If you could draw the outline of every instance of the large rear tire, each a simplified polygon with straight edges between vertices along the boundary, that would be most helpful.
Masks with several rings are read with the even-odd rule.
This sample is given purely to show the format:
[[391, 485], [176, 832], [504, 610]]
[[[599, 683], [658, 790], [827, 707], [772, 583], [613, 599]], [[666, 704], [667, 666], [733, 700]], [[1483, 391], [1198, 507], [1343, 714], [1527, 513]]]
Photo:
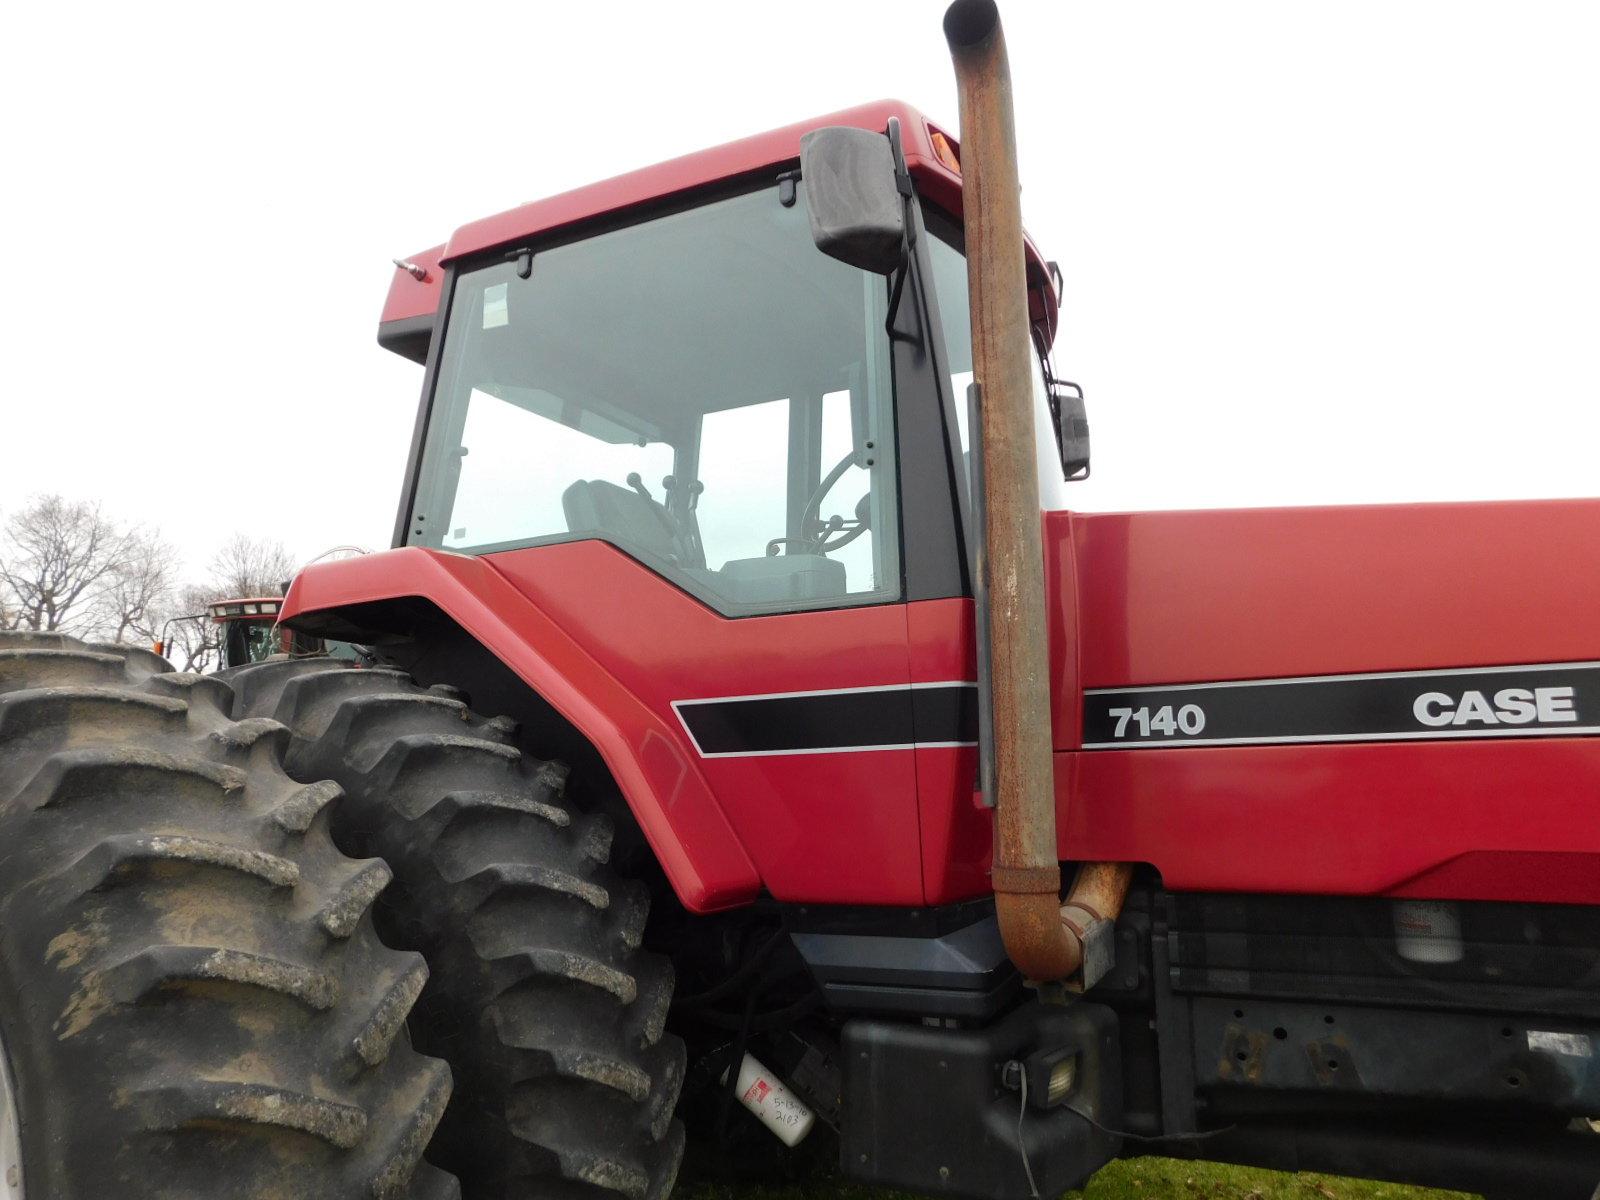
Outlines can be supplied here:
[[390, 876], [384, 863], [346, 859], [328, 837], [330, 783], [296, 784], [280, 768], [286, 733], [272, 721], [231, 721], [232, 694], [224, 683], [171, 669], [142, 649], [91, 646], [60, 635], [0, 633], [0, 1122], [0, 1198], [37, 1200], [311, 1200], [440, 1200], [459, 1195], [455, 1181], [420, 1157], [450, 1094], [448, 1067], [411, 1050], [403, 1022], [427, 975], [421, 957], [384, 948], [366, 910]]
[[379, 921], [387, 939], [425, 954], [432, 975], [411, 1022], [418, 1047], [448, 1059], [455, 1073], [456, 1091], [430, 1156], [459, 1175], [468, 1200], [509, 1200], [526, 1196], [654, 1200], [670, 1192], [682, 1153], [683, 1129], [673, 1116], [684, 1073], [684, 1044], [662, 1033], [673, 985], [670, 963], [639, 948], [650, 900], [644, 884], [620, 880], [607, 866], [613, 826], [606, 816], [576, 813], [565, 798], [566, 769], [522, 754], [509, 720], [474, 716], [455, 688], [422, 688], [400, 671], [350, 669], [329, 660], [264, 663], [229, 673], [238, 698], [235, 716], [274, 718], [293, 731], [287, 766], [295, 778], [334, 778], [347, 794], [336, 815], [335, 838], [349, 852], [381, 855], [395, 869], [396, 881], [380, 902]]

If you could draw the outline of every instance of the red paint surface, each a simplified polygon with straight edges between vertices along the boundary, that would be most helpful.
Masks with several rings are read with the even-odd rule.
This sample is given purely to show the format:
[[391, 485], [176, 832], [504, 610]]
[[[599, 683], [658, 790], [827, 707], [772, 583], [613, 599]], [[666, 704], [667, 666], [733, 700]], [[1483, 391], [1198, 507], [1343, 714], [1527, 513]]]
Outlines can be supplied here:
[[1600, 659], [1600, 500], [1572, 500], [1120, 514], [1046, 514], [1048, 540], [1071, 537], [1076, 550], [1083, 687], [1090, 687]]
[[[696, 753], [670, 708], [674, 700], [908, 683], [907, 606], [878, 605], [778, 616], [725, 619], [606, 543], [574, 542], [494, 555], [492, 562], [531, 603], [583, 643], [596, 665], [667, 722], [686, 756]], [[924, 902], [915, 754], [909, 750], [700, 759], [697, 765], [757, 868], [766, 889], [781, 900], [912, 905]]]
[[[980, 805], [976, 791], [977, 753], [975, 748], [921, 747], [916, 751], [918, 800], [922, 833], [922, 868], [927, 902], [934, 903], [986, 894], [990, 891], [988, 875], [992, 848], [992, 815]], [[962, 599], [921, 602], [907, 606], [908, 647], [913, 682], [977, 680], [972, 601]]]
[[1063, 857], [1150, 862], [1174, 890], [1406, 895], [1418, 897], [1600, 903], [1600, 824], [1594, 817], [1600, 790], [1600, 743], [1593, 739], [1528, 738], [1428, 743], [1373, 743], [1080, 752], [1057, 754], [1058, 842]]
[[443, 272], [440, 262], [444, 249], [442, 245], [429, 250], [407, 256], [401, 260], [424, 267], [428, 277], [420, 281], [397, 265], [394, 269], [380, 322], [409, 319], [435, 315], [441, 298]]

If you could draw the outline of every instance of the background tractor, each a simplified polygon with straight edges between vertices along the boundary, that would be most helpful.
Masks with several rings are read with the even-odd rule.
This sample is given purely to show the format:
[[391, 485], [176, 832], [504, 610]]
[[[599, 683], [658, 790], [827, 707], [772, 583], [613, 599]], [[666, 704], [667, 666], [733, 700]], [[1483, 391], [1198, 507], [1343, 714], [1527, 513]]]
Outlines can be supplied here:
[[164, 625], [162, 638], [153, 647], [155, 654], [165, 656], [172, 643], [173, 626], [181, 621], [207, 623], [216, 639], [215, 651], [220, 669], [242, 666], [278, 655], [302, 656], [325, 653], [323, 640], [294, 632], [277, 624], [282, 599], [280, 595], [220, 599], [209, 604], [205, 613], [172, 618]]
[[397, 262], [378, 341], [423, 365], [422, 396], [391, 551], [307, 567], [280, 603], [283, 629], [370, 647], [375, 667], [295, 655], [189, 676], [144, 653], [11, 634], [0, 645], [0, 848], [0, 926], [0, 1152], [26, 1188], [44, 1196], [667, 1196], [689, 1144], [722, 1170], [833, 1158], [847, 1177], [931, 1194], [1011, 1200], [1054, 1195], [1137, 1149], [1462, 1187], [1494, 1197], [1590, 1197], [1600, 1176], [1600, 1142], [1580, 1119], [1600, 1111], [1600, 826], [1591, 818], [1600, 772], [1600, 501], [1076, 515], [1064, 487], [1090, 466], [1083, 398], [1052, 366], [1064, 278], [1023, 235], [1004, 41], [989, 0], [958, 0], [944, 18], [962, 95], [959, 136], [898, 101], [868, 104], [634, 172], [462, 226], [444, 244]]
[[[214, 670], [225, 670], [280, 656], [296, 657], [331, 656], [358, 663], [366, 660], [351, 644], [300, 633], [279, 624], [283, 590], [289, 585], [285, 582], [277, 594], [219, 598], [207, 604], [205, 612], [168, 619], [153, 649], [156, 655], [171, 657], [174, 628], [193, 621], [202, 628], [200, 645], [185, 647], [192, 659], [215, 655]], [[338, 546], [316, 557], [312, 563], [358, 556], [369, 552], [356, 546]]]

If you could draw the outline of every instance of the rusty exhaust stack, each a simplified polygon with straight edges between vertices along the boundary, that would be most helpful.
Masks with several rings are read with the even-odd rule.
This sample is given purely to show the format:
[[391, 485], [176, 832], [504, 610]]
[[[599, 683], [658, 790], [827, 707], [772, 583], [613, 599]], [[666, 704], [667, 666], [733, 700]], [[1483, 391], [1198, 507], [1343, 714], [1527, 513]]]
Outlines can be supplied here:
[[1009, 67], [997, 8], [992, 0], [955, 0], [942, 22], [954, 63], [960, 97], [960, 146], [974, 369], [978, 393], [983, 525], [978, 594], [987, 607], [977, 626], [988, 627], [989, 771], [997, 814], [993, 879], [998, 921], [1008, 956], [1030, 981], [1094, 983], [1082, 969], [1109, 947], [1109, 933], [1127, 892], [1132, 867], [1126, 864], [1086, 864], [1063, 905], [1057, 849], [1041, 519], [1034, 435], [1027, 285]]

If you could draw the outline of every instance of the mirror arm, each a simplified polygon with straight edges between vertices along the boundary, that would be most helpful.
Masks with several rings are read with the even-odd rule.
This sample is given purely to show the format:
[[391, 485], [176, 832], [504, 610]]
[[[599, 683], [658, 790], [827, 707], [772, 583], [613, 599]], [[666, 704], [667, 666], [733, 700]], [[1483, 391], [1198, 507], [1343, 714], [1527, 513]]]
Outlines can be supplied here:
[[1032, 331], [1034, 340], [1045, 382], [1045, 395], [1058, 450], [1062, 441], [1062, 429], [1060, 397], [1058, 391], [1058, 381], [1054, 373], [1049, 344], [1044, 328], [1039, 324], [1035, 324]]
[[904, 156], [900, 122], [898, 117], [889, 117], [886, 133], [890, 143], [893, 160], [896, 190], [901, 195], [905, 216], [900, 263], [895, 273], [885, 321], [885, 332], [892, 339], [896, 336], [894, 328], [906, 278], [909, 273], [914, 234], [914, 224], [911, 218], [910, 206], [914, 201], [915, 191]]
[[895, 327], [897, 315], [906, 278], [909, 273], [909, 255], [895, 272], [885, 320], [885, 333], [892, 341], [897, 335]]
[[1045, 393], [1065, 482], [1080, 482], [1090, 477], [1091, 469], [1087, 459], [1075, 467], [1066, 460], [1062, 405], [1062, 395], [1070, 389], [1076, 402], [1073, 408], [1081, 412], [1084, 402], [1083, 389], [1078, 383], [1059, 379], [1054, 372], [1046, 330], [1041, 322], [1033, 325], [1033, 334], [1046, 386]]

